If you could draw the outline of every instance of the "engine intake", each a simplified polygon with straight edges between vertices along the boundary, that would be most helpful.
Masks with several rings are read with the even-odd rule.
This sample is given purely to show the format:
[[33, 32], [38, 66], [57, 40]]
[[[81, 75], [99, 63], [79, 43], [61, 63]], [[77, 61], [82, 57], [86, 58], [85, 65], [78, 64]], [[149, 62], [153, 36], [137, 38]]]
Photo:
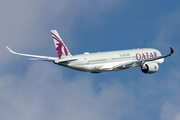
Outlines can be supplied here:
[[159, 68], [159, 65], [155, 62], [149, 62], [151, 63], [146, 63], [141, 67], [141, 71], [144, 73], [151, 74], [157, 72]]

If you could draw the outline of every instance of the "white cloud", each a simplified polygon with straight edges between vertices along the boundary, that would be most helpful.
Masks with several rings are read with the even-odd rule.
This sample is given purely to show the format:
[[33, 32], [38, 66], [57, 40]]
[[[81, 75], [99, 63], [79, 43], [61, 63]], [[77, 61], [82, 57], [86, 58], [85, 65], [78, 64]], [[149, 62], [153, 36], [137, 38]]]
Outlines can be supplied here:
[[[74, 119], [79, 119], [77, 120], [85, 119], [89, 120], [92, 119], [96, 120], [103, 119], [107, 120], [112, 119], [123, 119], [127, 118], [130, 119], [134, 118], [141, 119], [148, 119], [152, 118], [148, 116], [148, 110], [152, 110], [156, 112], [160, 112], [162, 106], [161, 120], [168, 120], [178, 118], [179, 106], [178, 108], [179, 97], [178, 93], [179, 89], [176, 81], [170, 80], [172, 79], [166, 80], [158, 80], [156, 76], [145, 78], [141, 80], [136, 80], [133, 82], [127, 79], [127, 83], [123, 83], [121, 79], [112, 79], [105, 82], [101, 82], [96, 85], [101, 89], [96, 93], [93, 82], [97, 81], [99, 79], [95, 78], [90, 75], [81, 73], [67, 78], [67, 75], [62, 71], [65, 69], [45, 62], [36, 62], [31, 65], [27, 71], [22, 74], [24, 75], [16, 76], [11, 74], [7, 74], [0, 77], [0, 84], [1, 82], [0, 91], [1, 98], [0, 101], [0, 105], [2, 109], [0, 111], [0, 119], [19, 119], [17, 120], [26, 119], [30, 120], [43, 119], [63, 119], [67, 120]], [[174, 92], [175, 96], [170, 95]], [[165, 91], [168, 94], [164, 94]], [[158, 105], [160, 104], [164, 106]]]
[[1, 76], [0, 81], [1, 85], [0, 90], [1, 97], [0, 101], [0, 105], [2, 109], [0, 111], [0, 119], [10, 119], [19, 120], [26, 119], [30, 120], [43, 119], [65, 119], [63, 120], [78, 119], [78, 120], [85, 119], [89, 120], [92, 119], [96, 120], [103, 119], [107, 120], [112, 119], [117, 119], [123, 117], [121, 116], [127, 115], [127, 111], [132, 108], [131, 97], [131, 93], [121, 85], [121, 83], [116, 80], [112, 80], [112, 84], [102, 83], [100, 84], [101, 90], [99, 93], [95, 93], [93, 83], [92, 85], [93, 78], [87, 75], [83, 75], [77, 76], [71, 80], [67, 80], [64, 75], [63, 71], [56, 68], [52, 65], [43, 63], [37, 63], [32, 65], [26, 73], [22, 77], [18, 77], [10, 75]]
[[[1, 35], [0, 38], [1, 42], [0, 49], [0, 53], [1, 55], [5, 53], [6, 56], [1, 59], [0, 65], [9, 62], [8, 59], [12, 59], [12, 55], [10, 55], [5, 47], [6, 45], [10, 46], [13, 50], [18, 51], [28, 51], [35, 52], [42, 51], [48, 53], [55, 52], [53, 44], [51, 40], [52, 40], [50, 33], [50, 29], [58, 29], [60, 34], [66, 37], [66, 42], [70, 48], [72, 46], [69, 42], [71, 38], [71, 30], [75, 24], [75, 20], [79, 18], [79, 16], [84, 16], [85, 19], [88, 20], [101, 16], [102, 13], [108, 9], [109, 9], [119, 1], [115, 0], [111, 1], [105, 0], [97, 1], [69, 0], [70, 1], [64, 0], [55, 0], [51, 1], [35, 0], [28, 1], [18, 0], [16, 1], [8, 0], [6, 1], [2, 1], [0, 7], [1, 21], [0, 25], [1, 27], [0, 31]], [[73, 46], [77, 45], [73, 41]], [[90, 22], [85, 23], [90, 25]]]
[[179, 110], [180, 110], [178, 106], [174, 106], [174, 103], [166, 102], [163, 107], [163, 108], [160, 120], [175, 120], [179, 117], [178, 114]]
[[[150, 43], [152, 44], [156, 47], [163, 49], [167, 49], [166, 48], [173, 45], [174, 46], [178, 48], [179, 44], [179, 42], [175, 42], [178, 41], [175, 37], [175, 36], [179, 34], [180, 19], [179, 14], [180, 14], [180, 10], [178, 9], [175, 11], [170, 13], [163, 16], [160, 16], [157, 20], [157, 27], [158, 25], [157, 34], [157, 38], [153, 41]], [[174, 43], [178, 43], [178, 44], [174, 45]]]
[[[0, 102], [1, 109], [0, 112], [0, 119], [28, 120], [45, 119], [66, 119], [64, 120], [73, 119], [100, 119], [119, 118], [115, 116], [121, 116], [118, 112], [111, 115], [113, 109], [120, 110], [123, 108], [115, 107], [117, 103], [122, 102], [117, 99], [123, 100], [127, 98], [116, 92], [123, 90], [117, 85], [109, 87], [102, 85], [102, 91], [100, 96], [95, 93], [91, 82], [93, 79], [89, 76], [80, 76], [71, 81], [65, 78], [62, 70], [55, 67], [49, 63], [44, 63], [25, 61], [27, 59], [16, 58], [5, 49], [5, 45], [8, 45], [16, 51], [23, 50], [23, 51], [32, 50], [36, 51], [39, 49], [46, 48], [48, 44], [46, 36], [41, 36], [48, 31], [49, 33], [48, 27], [45, 27], [48, 22], [60, 20], [57, 27], [61, 29], [62, 34], [70, 34], [69, 30], [73, 27], [74, 21], [80, 15], [86, 15], [87, 11], [96, 12], [96, 17], [102, 12], [112, 6], [118, 1], [87, 1], [85, 2], [81, 0], [77, 1], [72, 0], [70, 1], [31, 1], [13, 1], [9, 0], [1, 3], [1, 28], [0, 32], [4, 34], [1, 37], [1, 50], [0, 55], [7, 53], [2, 60], [0, 65], [3, 70], [1, 73], [0, 82], [1, 97]], [[17, 64], [16, 59], [18, 59], [19, 64]], [[49, 50], [44, 49], [44, 52]], [[92, 6], [94, 6], [92, 10]], [[90, 18], [92, 18], [91, 14]]]
[[163, 88], [163, 89], [166, 93], [166, 99], [163, 99], [166, 101], [163, 103], [163, 107], [161, 113], [161, 119], [159, 120], [177, 120], [179, 119], [180, 103], [179, 104], [180, 99], [179, 90], [180, 92], [179, 84], [180, 86], [180, 82], [179, 80], [180, 76], [179, 72], [180, 73], [179, 69], [175, 68], [172, 68], [167, 71], [169, 71], [168, 74], [164, 76], [167, 80], [166, 84]]
[[[9, 45], [15, 50], [38, 52], [47, 55], [47, 53], [55, 52], [51, 37], [49, 33], [49, 28], [58, 29], [63, 36], [68, 36], [67, 42], [70, 41], [71, 36], [70, 32], [74, 25], [76, 20], [81, 16], [85, 21], [84, 25], [98, 23], [97, 18], [106, 13], [119, 1], [115, 0], [111, 1], [107, 0], [102, 0], [98, 1], [92, 0], [85, 1], [81, 0], [73, 0], [35, 1], [24, 1], [20, 0], [16, 1], [9, 0], [1, 2], [0, 7], [1, 20], [0, 27], [1, 34], [0, 38], [1, 42], [0, 49], [0, 53], [2, 57], [0, 65], [1, 70], [0, 77], [0, 119], [29, 120], [44, 119], [42, 120], [62, 119], [67, 120], [71, 119], [86, 120], [91, 119], [96, 120], [103, 119], [107, 120], [112, 119], [116, 120], [130, 118], [130, 119], [137, 118], [141, 119], [148, 118], [148, 109], [157, 112], [162, 106], [158, 104], [161, 102], [150, 98], [162, 95], [164, 89], [169, 92], [180, 91], [178, 87], [179, 83], [176, 81], [168, 83], [166, 80], [164, 83], [155, 76], [151, 77], [147, 76], [134, 78], [129, 75], [128, 79], [122, 80], [120, 74], [118, 80], [113, 79], [105, 82], [100, 82], [96, 84], [100, 89], [97, 93], [94, 89], [93, 81], [99, 81], [98, 77], [93, 77], [84, 73], [77, 73], [77, 75], [68, 75], [64, 72], [65, 68], [58, 67], [50, 63], [32, 62], [17, 56], [11, 54], [6, 50], [5, 45]], [[179, 108], [174, 106], [178, 105], [177, 101], [173, 102], [174, 99], [179, 99], [178, 92], [173, 100], [172, 97], [166, 98], [163, 104], [162, 118], [163, 119], [169, 108], [173, 111], [170, 115], [169, 113], [170, 118], [179, 119]], [[168, 28], [165, 28], [165, 32], [161, 31], [158, 41], [162, 40], [167, 32]], [[178, 73], [174, 79], [178, 79], [179, 72], [175, 72]], [[88, 23], [94, 20], [94, 23]], [[51, 42], [52, 48], [49, 47]], [[162, 26], [167, 23], [165, 22]]]
[[175, 120], [180, 120], [180, 111], [177, 115], [176, 113], [176, 117]]

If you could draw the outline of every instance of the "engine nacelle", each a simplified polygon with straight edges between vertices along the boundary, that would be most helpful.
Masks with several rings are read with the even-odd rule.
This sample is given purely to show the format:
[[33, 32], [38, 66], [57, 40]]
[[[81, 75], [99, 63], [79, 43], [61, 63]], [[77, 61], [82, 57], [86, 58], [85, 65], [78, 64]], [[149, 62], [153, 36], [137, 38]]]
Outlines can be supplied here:
[[141, 71], [144, 73], [151, 74], [157, 72], [159, 68], [159, 65], [155, 62], [148, 62], [150, 63], [146, 63], [141, 67]]

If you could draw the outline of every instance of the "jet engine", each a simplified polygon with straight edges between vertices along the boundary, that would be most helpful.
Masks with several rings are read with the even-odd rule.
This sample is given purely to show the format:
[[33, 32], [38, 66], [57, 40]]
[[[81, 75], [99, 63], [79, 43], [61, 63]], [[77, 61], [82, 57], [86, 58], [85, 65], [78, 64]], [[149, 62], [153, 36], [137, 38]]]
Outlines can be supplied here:
[[155, 62], [148, 62], [150, 63], [146, 63], [141, 67], [141, 71], [144, 73], [151, 74], [157, 72], [159, 68], [159, 65]]

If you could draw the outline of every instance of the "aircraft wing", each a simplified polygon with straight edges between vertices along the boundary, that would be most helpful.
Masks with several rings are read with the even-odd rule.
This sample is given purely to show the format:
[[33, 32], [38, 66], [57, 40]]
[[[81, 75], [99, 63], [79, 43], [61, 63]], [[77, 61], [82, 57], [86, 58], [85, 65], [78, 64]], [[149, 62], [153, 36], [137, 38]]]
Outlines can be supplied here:
[[54, 61], [60, 58], [57, 57], [53, 57], [45, 56], [34, 55], [26, 54], [18, 53], [13, 51], [8, 47], [6, 45], [6, 47], [11, 53], [23, 56], [34, 57], [29, 59], [31, 60], [35, 60], [42, 61]]
[[127, 68], [139, 65], [139, 66], [143, 66], [144, 63], [150, 61], [152, 61], [167, 57], [171, 56], [174, 52], [173, 48], [171, 46], [170, 48], [171, 52], [169, 54], [156, 57], [147, 59], [132, 61], [124, 64], [116, 65], [111, 69], [118, 68]]

